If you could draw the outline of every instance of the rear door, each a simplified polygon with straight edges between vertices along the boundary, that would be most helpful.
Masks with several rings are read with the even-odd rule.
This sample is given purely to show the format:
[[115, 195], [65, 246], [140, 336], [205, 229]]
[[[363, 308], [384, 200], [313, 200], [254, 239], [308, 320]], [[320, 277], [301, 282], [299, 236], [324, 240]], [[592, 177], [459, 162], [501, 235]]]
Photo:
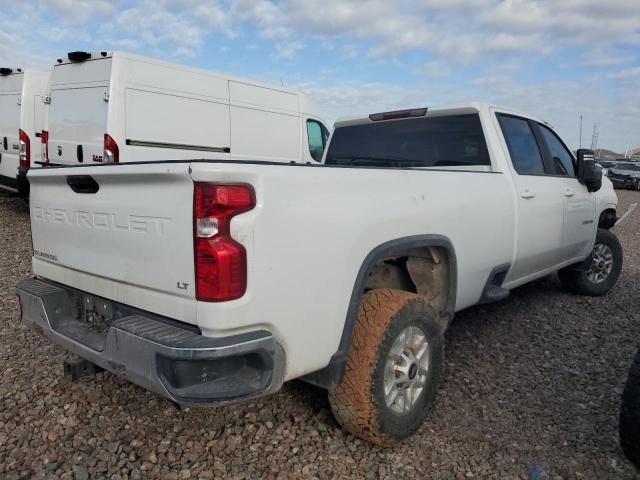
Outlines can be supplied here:
[[592, 248], [598, 222], [595, 217], [596, 201], [595, 195], [589, 193], [585, 185], [581, 184], [576, 177], [575, 167], [573, 155], [558, 136], [545, 125], [537, 124], [538, 128], [545, 147], [549, 165], [553, 176], [550, 180], [561, 185], [563, 204], [563, 228], [561, 250], [561, 259], [566, 261], [586, 256]]
[[18, 166], [18, 150], [19, 146], [18, 133], [20, 123], [20, 117], [22, 80], [24, 76], [21, 74], [15, 75], [0, 77], [0, 114], [0, 176], [15, 179]]
[[49, 127], [49, 158], [51, 163], [66, 164], [89, 164], [102, 161], [104, 141], [104, 135], [107, 131], [108, 109], [108, 101], [111, 67], [111, 59], [107, 58], [77, 63], [72, 63], [55, 66], [51, 82], [51, 100], [48, 119]]
[[47, 129], [46, 123], [44, 99], [42, 95], [33, 95], [33, 107], [34, 111], [33, 116], [33, 127], [34, 137], [36, 140], [34, 148], [31, 151], [31, 167], [38, 167], [37, 162], [41, 162], [44, 160], [42, 155], [43, 151], [42, 145], [40, 140], [42, 131]]
[[512, 173], [516, 191], [517, 215], [516, 246], [516, 257], [507, 281], [513, 281], [525, 278], [559, 264], [563, 229], [563, 198], [561, 193], [562, 185], [549, 178], [545, 170], [544, 157], [534, 133], [534, 125], [528, 119], [499, 113], [497, 116], [508, 150], [512, 166]]
[[105, 86], [58, 89], [51, 92], [51, 106], [49, 114], [49, 158], [51, 163], [66, 164], [91, 163], [102, 160], [104, 140], [104, 135], [107, 130], [108, 104], [104, 98], [109, 86]]

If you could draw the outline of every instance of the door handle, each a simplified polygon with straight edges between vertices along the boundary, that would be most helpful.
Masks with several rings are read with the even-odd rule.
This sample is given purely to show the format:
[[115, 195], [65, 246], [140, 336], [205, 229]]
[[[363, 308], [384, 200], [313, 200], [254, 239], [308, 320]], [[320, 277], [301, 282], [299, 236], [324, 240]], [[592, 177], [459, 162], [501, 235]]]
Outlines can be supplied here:
[[527, 189], [526, 189], [521, 193], [521, 197], [525, 199], [531, 199], [535, 197], [536, 195], [535, 193]]
[[575, 195], [575, 191], [571, 189], [567, 188], [566, 190], [565, 188], [564, 195], [566, 197], [571, 197]]

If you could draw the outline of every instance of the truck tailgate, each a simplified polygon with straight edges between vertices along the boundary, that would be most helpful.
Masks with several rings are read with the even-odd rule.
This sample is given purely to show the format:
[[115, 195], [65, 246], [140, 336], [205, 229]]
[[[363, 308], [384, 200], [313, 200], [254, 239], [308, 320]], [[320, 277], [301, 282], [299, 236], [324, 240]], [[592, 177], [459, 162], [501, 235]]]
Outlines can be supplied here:
[[33, 264], [35, 274], [109, 299], [192, 323], [196, 323], [195, 314], [193, 243], [193, 186], [188, 163], [120, 165], [39, 169], [30, 171], [31, 192], [30, 207], [34, 255]]

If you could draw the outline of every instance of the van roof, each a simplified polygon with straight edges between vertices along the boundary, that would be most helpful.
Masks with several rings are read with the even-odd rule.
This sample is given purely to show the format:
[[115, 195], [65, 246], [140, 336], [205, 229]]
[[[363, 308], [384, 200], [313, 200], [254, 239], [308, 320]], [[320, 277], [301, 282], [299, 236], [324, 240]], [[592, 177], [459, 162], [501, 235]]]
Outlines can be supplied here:
[[300, 111], [314, 115], [317, 110], [304, 93], [298, 90], [278, 85], [266, 83], [244, 77], [240, 77], [225, 73], [195, 67], [187, 65], [158, 59], [121, 51], [93, 51], [91, 52], [69, 52], [65, 58], [59, 58], [54, 66], [71, 64], [104, 59], [111, 58], [115, 59], [122, 58], [143, 63], [149, 63], [171, 67], [213, 77], [223, 78], [242, 83], [249, 83], [249, 84], [298, 95], [300, 100]]
[[0, 70], [0, 92], [7, 93], [11, 93], [16, 92], [22, 89], [24, 78], [24, 71], [20, 68], [10, 68], [6, 67], [1, 69]]

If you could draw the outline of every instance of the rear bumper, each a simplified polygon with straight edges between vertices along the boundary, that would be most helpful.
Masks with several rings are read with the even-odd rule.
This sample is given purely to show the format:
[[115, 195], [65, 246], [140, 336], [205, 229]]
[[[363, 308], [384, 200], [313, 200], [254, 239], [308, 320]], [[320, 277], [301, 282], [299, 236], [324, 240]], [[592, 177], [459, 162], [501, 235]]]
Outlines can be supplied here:
[[[282, 386], [284, 369], [284, 350], [268, 331], [259, 331], [227, 337], [213, 338], [202, 336], [196, 328], [181, 324], [42, 279], [28, 278], [20, 282], [16, 289], [20, 304], [22, 321], [47, 337], [53, 342], [109, 371], [119, 374], [134, 383], [180, 404], [189, 405], [213, 405], [274, 392]], [[91, 326], [83, 320], [84, 302], [91, 307], [90, 312], [108, 311], [112, 317], [109, 325]]]

